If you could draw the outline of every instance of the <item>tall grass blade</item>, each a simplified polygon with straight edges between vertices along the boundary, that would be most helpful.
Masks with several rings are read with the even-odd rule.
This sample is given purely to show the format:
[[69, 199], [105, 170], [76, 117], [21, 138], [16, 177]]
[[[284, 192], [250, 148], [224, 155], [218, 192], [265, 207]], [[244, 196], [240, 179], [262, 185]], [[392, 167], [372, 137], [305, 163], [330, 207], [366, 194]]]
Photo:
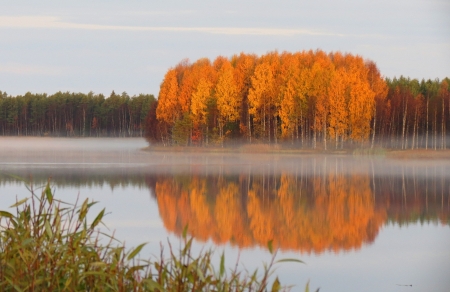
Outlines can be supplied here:
[[28, 201], [29, 198], [24, 198], [26, 199], [23, 199], [10, 206], [9, 208], [14, 208], [19, 206], [23, 204]]
[[52, 204], [53, 202], [53, 197], [52, 192], [50, 187], [50, 183], [48, 182], [45, 188], [44, 192], [49, 203]]
[[143, 243], [138, 246], [127, 256], [127, 260], [130, 260], [134, 258], [142, 249], [147, 243]]

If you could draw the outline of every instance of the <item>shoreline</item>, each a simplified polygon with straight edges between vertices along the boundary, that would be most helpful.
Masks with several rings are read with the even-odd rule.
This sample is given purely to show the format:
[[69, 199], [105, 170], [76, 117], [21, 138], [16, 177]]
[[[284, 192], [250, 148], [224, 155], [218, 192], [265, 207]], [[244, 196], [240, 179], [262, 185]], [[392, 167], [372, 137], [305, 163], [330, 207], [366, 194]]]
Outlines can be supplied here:
[[35, 152], [49, 153], [59, 156], [71, 156], [79, 152], [90, 153], [102, 156], [111, 156], [108, 154], [114, 154], [125, 151], [134, 155], [140, 156], [151, 153], [156, 154], [166, 154], [171, 153], [179, 155], [184, 154], [203, 155], [201, 154], [234, 155], [276, 155], [306, 157], [315, 155], [339, 157], [364, 157], [383, 158], [403, 160], [409, 159], [420, 160], [450, 160], [450, 149], [407, 149], [403, 150], [399, 149], [376, 148], [358, 148], [334, 149], [324, 150], [320, 148], [316, 149], [308, 148], [304, 149], [300, 148], [296, 148], [290, 145], [276, 144], [276, 145], [257, 143], [223, 147], [217, 146], [206, 147], [188, 146], [164, 146], [160, 144], [149, 145], [145, 138], [133, 137], [120, 138], [116, 137], [32, 137], [2, 136], [0, 139], [0, 157], [3, 162], [10, 160], [10, 154], [16, 155], [22, 152], [32, 151], [34, 155], [39, 154]]
[[404, 149], [406, 150], [377, 148], [372, 149], [368, 148], [347, 149], [335, 150], [311, 149], [282, 148], [281, 146], [275, 147], [271, 145], [248, 144], [238, 147], [219, 147], [165, 146], [158, 145], [156, 146], [148, 146], [140, 149], [145, 152], [162, 153], [182, 153], [197, 154], [201, 153], [220, 154], [281, 154], [300, 156], [324, 155], [335, 156], [370, 157], [381, 157], [397, 159], [450, 159], [450, 149]]

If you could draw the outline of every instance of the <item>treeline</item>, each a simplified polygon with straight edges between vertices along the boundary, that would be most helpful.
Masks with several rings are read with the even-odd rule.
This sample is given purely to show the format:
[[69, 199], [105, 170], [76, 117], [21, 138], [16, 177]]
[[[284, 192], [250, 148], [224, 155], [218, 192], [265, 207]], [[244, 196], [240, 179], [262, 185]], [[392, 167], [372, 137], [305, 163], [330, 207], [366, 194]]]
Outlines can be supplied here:
[[145, 121], [151, 105], [155, 100], [154, 95], [144, 94], [131, 97], [125, 92], [119, 95], [113, 91], [108, 98], [101, 94], [95, 94], [91, 91], [87, 94], [81, 93], [59, 92], [52, 95], [42, 94], [33, 94], [29, 92], [24, 95], [12, 96], [0, 91], [0, 134], [14, 136], [60, 136], [69, 137], [73, 136], [88, 137], [108, 136], [117, 137], [144, 136]]
[[158, 100], [149, 114], [147, 139], [169, 145], [221, 145], [236, 138], [242, 142], [288, 143], [303, 147], [322, 148], [341, 148], [348, 144], [377, 144], [383, 147], [424, 147], [445, 148], [445, 135], [450, 127], [449, 79], [420, 82], [402, 77], [391, 80], [383, 78], [375, 63], [358, 56], [336, 52], [328, 54], [318, 50], [292, 53], [271, 52], [261, 56], [243, 53], [227, 58], [219, 56], [212, 62], [208, 59], [201, 59], [193, 63], [183, 61], [168, 70], [161, 85]]

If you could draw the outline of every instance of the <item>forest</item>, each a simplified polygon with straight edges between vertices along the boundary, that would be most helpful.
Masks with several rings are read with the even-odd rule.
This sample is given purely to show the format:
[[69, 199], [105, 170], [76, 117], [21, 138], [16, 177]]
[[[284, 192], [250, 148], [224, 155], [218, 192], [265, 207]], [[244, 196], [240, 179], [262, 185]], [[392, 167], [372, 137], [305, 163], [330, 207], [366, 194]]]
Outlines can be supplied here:
[[51, 95], [43, 94], [33, 94], [29, 92], [24, 95], [12, 96], [0, 91], [0, 134], [4, 136], [47, 136], [80, 137], [125, 137], [144, 136], [145, 120], [152, 104], [155, 100], [154, 95], [144, 94], [130, 97], [126, 92], [119, 95], [113, 91], [107, 99], [103, 94], [95, 94], [91, 91], [87, 94], [80, 93], [60, 92]]
[[422, 148], [442, 149], [447, 148], [446, 137], [450, 129], [450, 79], [420, 80], [403, 77], [389, 79], [382, 76], [375, 63], [360, 56], [338, 52], [328, 53], [311, 50], [293, 53], [270, 52], [261, 56], [241, 53], [230, 58], [219, 56], [214, 61], [204, 58], [191, 63], [184, 60], [167, 71], [161, 84], [158, 100], [150, 110], [146, 125], [148, 141], [167, 145], [198, 146], [221, 146], [236, 143], [282, 143], [304, 148], [335, 149], [364, 146], [407, 149]]
[[447, 136], [450, 132], [450, 79], [420, 80], [401, 77], [391, 79], [383, 77], [375, 63], [360, 56], [338, 52], [326, 53], [320, 50], [290, 53], [273, 51], [261, 56], [242, 53], [227, 57], [219, 56], [214, 61], [204, 58], [191, 63], [185, 59], [167, 71], [161, 83], [158, 99], [149, 93], [131, 97], [125, 92], [119, 95], [113, 91], [108, 98], [104, 94], [60, 92], [51, 95], [30, 93], [13, 97], [0, 90], [0, 135], [19, 136], [108, 137], [146, 137], [150, 143], [168, 146], [230, 146], [251, 143], [282, 144], [292, 147], [328, 150], [358, 147], [374, 147], [400, 149], [447, 149]]

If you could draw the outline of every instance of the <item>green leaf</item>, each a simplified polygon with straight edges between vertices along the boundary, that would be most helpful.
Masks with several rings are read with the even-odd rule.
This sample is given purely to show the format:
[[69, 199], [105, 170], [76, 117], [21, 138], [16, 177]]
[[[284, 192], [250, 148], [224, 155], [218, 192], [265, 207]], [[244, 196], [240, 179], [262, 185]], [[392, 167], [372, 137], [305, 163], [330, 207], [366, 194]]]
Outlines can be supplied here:
[[94, 262], [89, 264], [91, 265], [89, 266], [94, 267], [102, 267], [107, 265], [106, 263], [102, 262]]
[[280, 291], [281, 287], [280, 281], [279, 280], [277, 276], [275, 280], [273, 283], [271, 291], [273, 292], [277, 292]]
[[26, 202], [29, 198], [24, 198], [26, 199], [23, 199], [10, 206], [9, 208], [13, 208], [21, 205]]
[[309, 279], [308, 281], [305, 288], [305, 292], [309, 292]]
[[147, 267], [147, 265], [141, 265], [137, 266], [134, 266], [129, 269], [126, 274], [127, 276], [131, 276], [134, 272], [141, 270]]
[[144, 243], [142, 244], [137, 247], [128, 255], [127, 260], [130, 260], [134, 258], [142, 249], [147, 243]]
[[183, 238], [186, 239], [188, 230], [188, 225], [187, 223], [183, 230], [182, 235]]
[[220, 269], [219, 274], [221, 278], [224, 275], [225, 271], [225, 263], [224, 252], [222, 252], [220, 263]]
[[24, 247], [28, 245], [29, 244], [35, 240], [32, 238], [28, 238], [22, 241], [22, 246]]
[[87, 213], [88, 209], [88, 199], [86, 199], [83, 203], [81, 207], [79, 217], [79, 221], [82, 221], [85, 217]]
[[146, 279], [142, 282], [145, 283], [146, 287], [150, 289], [150, 291], [155, 291], [160, 290], [158, 291], [163, 291], [163, 290], [160, 284], [151, 279]]
[[6, 217], [12, 219], [15, 217], [10, 213], [5, 211], [0, 211], [0, 217]]
[[272, 254], [273, 252], [273, 240], [269, 240], [267, 244], [268, 244], [268, 248], [270, 253]]
[[45, 229], [48, 236], [50, 239], [53, 235], [53, 231], [52, 233], [51, 227], [48, 220], [46, 220], [45, 223]]
[[94, 220], [91, 225], [91, 229], [95, 228], [101, 221], [104, 215], [105, 211], [105, 209], [103, 209], [97, 216]]
[[50, 204], [52, 204], [53, 200], [53, 196], [51, 190], [50, 185], [48, 182], [47, 184], [44, 191], [47, 199]]

